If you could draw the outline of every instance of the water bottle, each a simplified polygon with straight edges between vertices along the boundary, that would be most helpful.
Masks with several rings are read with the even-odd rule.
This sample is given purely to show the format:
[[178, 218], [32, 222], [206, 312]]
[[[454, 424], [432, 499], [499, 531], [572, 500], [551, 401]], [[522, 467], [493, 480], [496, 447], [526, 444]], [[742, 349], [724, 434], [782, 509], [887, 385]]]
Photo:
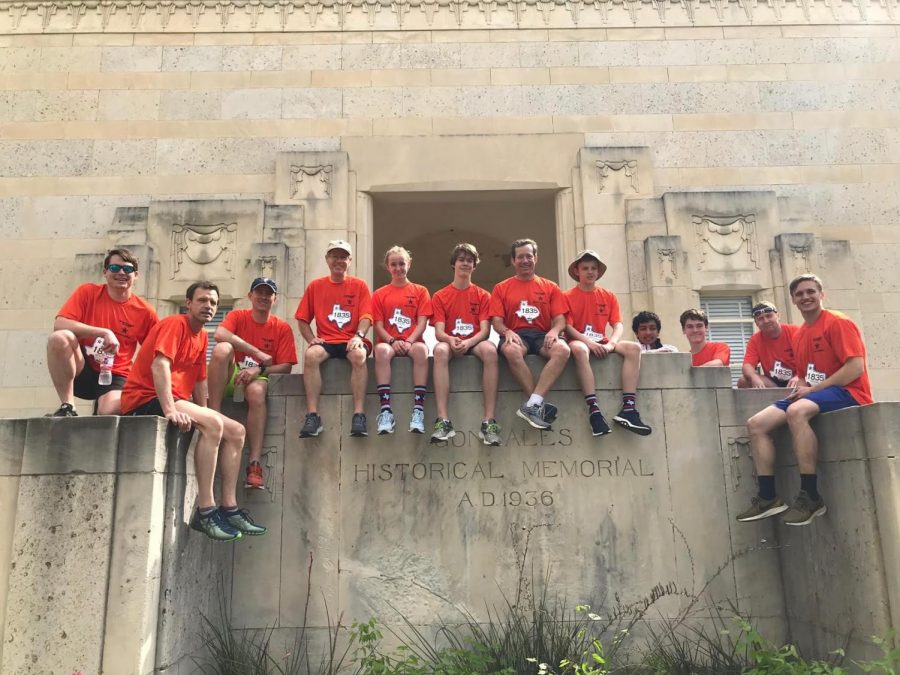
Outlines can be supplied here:
[[104, 355], [102, 358], [99, 376], [98, 379], [98, 384], [102, 386], [109, 386], [112, 382], [112, 371], [114, 356], [112, 355]]
[[233, 397], [233, 402], [238, 403], [244, 402], [245, 398], [245, 388], [243, 384], [234, 386]]

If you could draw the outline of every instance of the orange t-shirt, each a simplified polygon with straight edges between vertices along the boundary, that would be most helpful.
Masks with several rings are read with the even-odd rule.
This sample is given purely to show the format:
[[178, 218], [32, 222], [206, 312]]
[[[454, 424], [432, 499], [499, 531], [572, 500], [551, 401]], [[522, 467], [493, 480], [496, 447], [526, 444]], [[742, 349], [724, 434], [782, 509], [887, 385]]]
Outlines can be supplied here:
[[798, 326], [790, 324], [781, 324], [781, 331], [778, 338], [772, 340], [760, 332], [754, 333], [748, 342], [745, 351], [744, 364], [749, 364], [755, 368], [759, 364], [766, 375], [777, 380], [786, 381], [798, 374], [794, 356], [793, 341]]
[[[291, 328], [285, 321], [276, 316], [271, 314], [266, 322], [262, 324], [258, 323], [254, 320], [250, 308], [229, 311], [220, 325], [258, 349], [272, 356], [274, 365], [289, 363], [293, 365], [297, 363], [296, 349]], [[235, 350], [235, 362], [239, 363], [248, 357], [253, 357], [241, 351]]]
[[460, 290], [450, 284], [435, 293], [431, 300], [432, 308], [431, 324], [435, 326], [439, 323], [443, 323], [445, 332], [450, 335], [465, 339], [479, 333], [481, 321], [489, 320], [490, 293], [471, 283], [468, 288]]
[[700, 366], [715, 359], [720, 359], [724, 366], [728, 366], [730, 362], [730, 348], [726, 343], [716, 342], [707, 342], [705, 346], [698, 352], [692, 355], [692, 367]]
[[[92, 326], [111, 329], [119, 341], [120, 347], [115, 356], [112, 372], [117, 375], [128, 377], [132, 367], [132, 360], [138, 343], [143, 343], [152, 327], [159, 321], [154, 308], [145, 301], [133, 293], [127, 301], [120, 303], [110, 297], [106, 284], [85, 283], [78, 287], [58, 312], [57, 316]], [[99, 372], [99, 364], [93, 357], [85, 360], [92, 369]], [[93, 345], [95, 338], [86, 338], [79, 341], [89, 350]]]
[[149, 333], [134, 363], [131, 375], [123, 388], [121, 402], [123, 414], [127, 414], [141, 405], [157, 398], [151, 367], [157, 353], [167, 357], [171, 363], [172, 394], [175, 400], [187, 400], [191, 398], [195, 384], [207, 378], [206, 352], [208, 343], [207, 331], [202, 329], [196, 333], [192, 332], [187, 315], [180, 314], [163, 318]]
[[490, 315], [502, 318], [506, 327], [513, 330], [549, 331], [554, 317], [567, 314], [568, 306], [564, 295], [556, 283], [536, 275], [532, 280], [524, 281], [511, 277], [495, 285], [491, 298]]
[[394, 338], [399, 339], [408, 337], [416, 327], [418, 318], [422, 316], [429, 317], [432, 313], [431, 300], [427, 289], [423, 286], [411, 282], [404, 286], [400, 287], [389, 284], [377, 289], [372, 297], [373, 315], [376, 322], [381, 321], [386, 332]]
[[314, 320], [316, 336], [329, 344], [338, 344], [347, 343], [356, 333], [360, 321], [364, 319], [372, 320], [371, 294], [366, 283], [357, 277], [346, 276], [342, 282], [336, 284], [327, 276], [313, 280], [308, 286], [295, 313], [295, 318], [311, 324]]
[[575, 286], [564, 293], [568, 306], [567, 323], [593, 341], [602, 343], [607, 341], [606, 332], [607, 325], [612, 327], [621, 322], [619, 303], [616, 294], [604, 288], [596, 287], [590, 291], [585, 291]]
[[861, 376], [844, 387], [860, 405], [873, 403], [866, 361], [866, 350], [859, 330], [855, 323], [841, 312], [827, 310], [823, 310], [813, 325], [801, 324], [795, 334], [793, 346], [800, 377], [805, 377], [806, 382], [812, 386], [833, 374], [852, 357], [863, 357], [864, 370]]

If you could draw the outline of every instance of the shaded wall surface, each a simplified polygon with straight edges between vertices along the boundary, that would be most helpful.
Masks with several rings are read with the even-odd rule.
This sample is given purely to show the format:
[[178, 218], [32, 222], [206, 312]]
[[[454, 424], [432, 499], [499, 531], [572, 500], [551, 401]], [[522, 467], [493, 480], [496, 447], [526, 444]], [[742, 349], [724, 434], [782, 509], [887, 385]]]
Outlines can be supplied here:
[[[545, 572], [572, 603], [590, 602], [600, 615], [641, 600], [660, 584], [669, 591], [653, 604], [654, 615], [675, 616], [698, 594], [697, 617], [705, 616], [704, 602], [730, 600], [772, 640], [790, 639], [816, 656], [842, 645], [852, 631], [851, 655], [873, 656], [864, 638], [898, 626], [900, 538], [900, 487], [896, 441], [900, 415], [897, 404], [881, 404], [821, 416], [815, 423], [821, 438], [821, 486], [830, 511], [807, 528], [788, 529], [773, 520], [739, 525], [733, 519], [756, 491], [743, 422], [778, 395], [767, 391], [735, 392], [724, 369], [690, 369], [687, 355], [650, 355], [644, 358], [638, 408], [654, 433], [642, 438], [616, 427], [610, 436], [593, 438], [571, 365], [549, 399], [561, 409], [552, 431], [537, 432], [513, 416], [523, 397], [503, 370], [498, 415], [503, 430], [501, 447], [485, 447], [475, 435], [481, 419], [479, 364], [467, 358], [453, 364], [450, 408], [458, 436], [442, 446], [405, 430], [412, 401], [408, 363], [395, 364], [394, 406], [399, 421], [395, 435], [375, 435], [376, 396], [367, 397], [371, 436], [361, 439], [348, 437], [351, 410], [345, 363], [326, 365], [321, 410], [326, 429], [317, 439], [297, 439], [305, 404], [300, 376], [273, 377], [265, 449], [267, 491], [248, 491], [243, 502], [270, 533], [219, 546], [186, 527], [196, 496], [189, 442], [155, 418], [103, 418], [2, 420], [2, 512], [0, 524], [0, 600], [3, 672], [32, 673], [82, 671], [115, 673], [194, 672], [199, 613], [214, 617], [219, 584], [226, 590], [235, 627], [274, 628], [278, 640], [288, 640], [298, 626], [323, 629], [340, 613], [345, 624], [375, 616], [385, 624], [399, 624], [400, 615], [424, 629], [466, 611], [483, 620], [487, 608], [536, 591]], [[600, 404], [609, 417], [619, 409], [618, 357], [595, 367]], [[779, 452], [780, 490], [792, 498], [799, 480], [784, 437]], [[433, 420], [433, 401], [428, 397], [425, 416]]]

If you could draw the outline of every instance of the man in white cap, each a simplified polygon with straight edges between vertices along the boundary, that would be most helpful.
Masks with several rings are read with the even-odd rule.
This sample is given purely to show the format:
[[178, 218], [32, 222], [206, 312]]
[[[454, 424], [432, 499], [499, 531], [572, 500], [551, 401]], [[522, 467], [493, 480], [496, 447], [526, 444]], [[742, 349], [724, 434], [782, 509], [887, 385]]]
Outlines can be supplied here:
[[[570, 276], [579, 284], [564, 293], [568, 306], [566, 330], [579, 379], [588, 409], [590, 427], [595, 437], [611, 433], [597, 402], [595, 380], [590, 363], [591, 356], [604, 360], [610, 353], [619, 353], [623, 358], [621, 376], [623, 392], [622, 410], [612, 419], [628, 430], [641, 435], [649, 435], [653, 430], [642, 421], [636, 407], [636, 394], [640, 368], [641, 348], [638, 343], [620, 340], [624, 330], [617, 296], [612, 292], [595, 284], [608, 269], [595, 251], [588, 249], [580, 252], [567, 269]], [[606, 335], [608, 327], [612, 334]]]
[[249, 446], [249, 461], [246, 471], [245, 488], [261, 489], [265, 487], [264, 476], [260, 461], [267, 414], [266, 398], [269, 374], [290, 374], [293, 365], [298, 362], [292, 329], [287, 322], [271, 313], [277, 298], [277, 286], [275, 280], [260, 276], [252, 281], [248, 295], [251, 305], [250, 309], [230, 310], [215, 332], [216, 343], [208, 369], [209, 407], [220, 412], [223, 398], [234, 395], [236, 389], [243, 388], [243, 397], [247, 404], [247, 439]]
[[[334, 240], [327, 243], [325, 259], [329, 269], [329, 275], [313, 280], [308, 286], [295, 313], [301, 335], [308, 344], [304, 357], [304, 381], [308, 410], [299, 435], [303, 438], [318, 436], [324, 428], [318, 408], [322, 384], [320, 366], [330, 358], [346, 359], [351, 365], [351, 389], [354, 408], [350, 436], [367, 436], [367, 421], [364, 412], [364, 400], [368, 374], [366, 361], [372, 350], [372, 344], [365, 336], [372, 323], [371, 291], [363, 280], [348, 274], [352, 258], [352, 248], [346, 240]], [[310, 325], [315, 322], [315, 333]]]

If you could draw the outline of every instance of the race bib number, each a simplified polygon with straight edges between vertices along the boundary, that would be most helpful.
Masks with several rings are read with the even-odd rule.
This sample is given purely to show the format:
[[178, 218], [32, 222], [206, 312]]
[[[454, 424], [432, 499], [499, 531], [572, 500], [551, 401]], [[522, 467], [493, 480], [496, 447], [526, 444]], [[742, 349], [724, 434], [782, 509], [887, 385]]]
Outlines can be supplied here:
[[457, 318], [451, 334], [461, 337], [465, 337], [471, 335], [474, 331], [474, 324], [463, 322], [461, 318]]
[[331, 314], [329, 314], [327, 318], [339, 328], [342, 328], [351, 320], [352, 316], [350, 311], [342, 309], [339, 304], [334, 304]]
[[388, 323], [396, 328], [401, 334], [412, 327], [412, 319], [402, 314], [401, 309], [396, 308], [392, 317], [388, 319]]
[[587, 324], [584, 329], [583, 334], [591, 340], [598, 343], [602, 344], [606, 342], [606, 336], [598, 333], [593, 330], [592, 324]]
[[540, 315], [540, 308], [530, 305], [527, 300], [521, 300], [519, 309], [515, 313], [517, 317], [524, 319], [529, 323], [533, 323]]
[[768, 372], [771, 378], [785, 381], [789, 380], [794, 376], [793, 370], [784, 366], [780, 360], [776, 360], [773, 365], [773, 368]]
[[815, 385], [824, 381], [827, 377], [825, 373], [816, 370], [813, 363], [808, 363], [805, 379], [811, 385]]
[[249, 356], [245, 356], [243, 360], [240, 362], [239, 367], [242, 370], [248, 368], [258, 367], [259, 364], [252, 358]]

